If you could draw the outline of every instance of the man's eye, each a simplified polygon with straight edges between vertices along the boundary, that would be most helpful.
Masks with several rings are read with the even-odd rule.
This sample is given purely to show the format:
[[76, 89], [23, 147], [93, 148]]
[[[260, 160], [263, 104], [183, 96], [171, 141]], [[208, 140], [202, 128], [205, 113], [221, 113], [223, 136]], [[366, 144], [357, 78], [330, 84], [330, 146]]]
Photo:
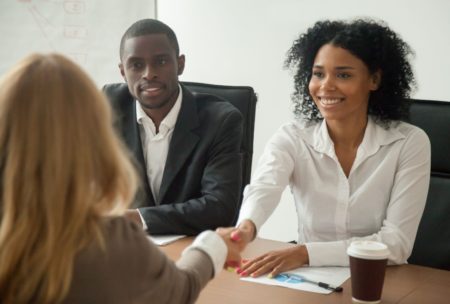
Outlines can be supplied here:
[[165, 65], [167, 62], [168, 61], [164, 58], [162, 58], [158, 60], [158, 64], [161, 65]]
[[131, 65], [133, 69], [139, 69], [143, 67], [143, 64], [140, 62], [133, 62], [135, 63], [131, 63], [133, 64]]

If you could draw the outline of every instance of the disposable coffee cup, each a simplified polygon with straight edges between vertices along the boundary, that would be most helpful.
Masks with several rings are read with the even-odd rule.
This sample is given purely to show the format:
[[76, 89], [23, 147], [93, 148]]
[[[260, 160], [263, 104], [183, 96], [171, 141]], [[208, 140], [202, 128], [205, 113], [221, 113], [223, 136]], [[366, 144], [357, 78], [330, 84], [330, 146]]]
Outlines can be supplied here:
[[385, 271], [389, 251], [386, 245], [382, 243], [373, 241], [353, 241], [347, 250], [350, 261], [350, 266], [352, 290], [352, 299], [354, 303], [380, 303], [381, 301], [382, 290], [384, 281]]

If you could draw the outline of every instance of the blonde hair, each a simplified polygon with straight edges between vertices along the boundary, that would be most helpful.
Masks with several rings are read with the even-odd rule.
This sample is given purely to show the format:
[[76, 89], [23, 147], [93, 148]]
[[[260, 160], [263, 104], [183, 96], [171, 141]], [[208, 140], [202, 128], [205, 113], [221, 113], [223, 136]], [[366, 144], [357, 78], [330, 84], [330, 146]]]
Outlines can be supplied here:
[[42, 55], [36, 54], [24, 59], [1, 80], [0, 89], [0, 303], [52, 303], [62, 301], [70, 289], [74, 260], [77, 253], [91, 242], [96, 241], [103, 246], [102, 229], [105, 217], [123, 214], [134, 194], [136, 177], [124, 149], [112, 129], [112, 114], [105, 98], [86, 74], [74, 63], [61, 55], [55, 54]]

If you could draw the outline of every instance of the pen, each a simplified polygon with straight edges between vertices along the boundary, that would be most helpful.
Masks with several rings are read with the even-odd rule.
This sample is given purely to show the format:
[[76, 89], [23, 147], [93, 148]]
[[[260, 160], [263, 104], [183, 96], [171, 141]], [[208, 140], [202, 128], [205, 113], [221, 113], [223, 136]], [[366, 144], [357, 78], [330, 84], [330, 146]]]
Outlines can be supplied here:
[[303, 277], [302, 276], [302, 281], [317, 285], [320, 287], [337, 292], [342, 292], [343, 290], [344, 289], [340, 286], [333, 286], [329, 284], [323, 282], [319, 282], [310, 280]]

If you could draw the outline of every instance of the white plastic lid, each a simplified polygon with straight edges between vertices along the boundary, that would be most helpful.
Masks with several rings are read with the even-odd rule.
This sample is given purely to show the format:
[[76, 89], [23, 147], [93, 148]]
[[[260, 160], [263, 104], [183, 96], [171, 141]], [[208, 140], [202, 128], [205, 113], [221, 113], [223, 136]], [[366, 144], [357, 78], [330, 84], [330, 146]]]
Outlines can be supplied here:
[[386, 259], [390, 253], [388, 247], [384, 244], [380, 242], [372, 241], [353, 241], [350, 245], [347, 250], [347, 254], [356, 258], [369, 259], [377, 260]]

